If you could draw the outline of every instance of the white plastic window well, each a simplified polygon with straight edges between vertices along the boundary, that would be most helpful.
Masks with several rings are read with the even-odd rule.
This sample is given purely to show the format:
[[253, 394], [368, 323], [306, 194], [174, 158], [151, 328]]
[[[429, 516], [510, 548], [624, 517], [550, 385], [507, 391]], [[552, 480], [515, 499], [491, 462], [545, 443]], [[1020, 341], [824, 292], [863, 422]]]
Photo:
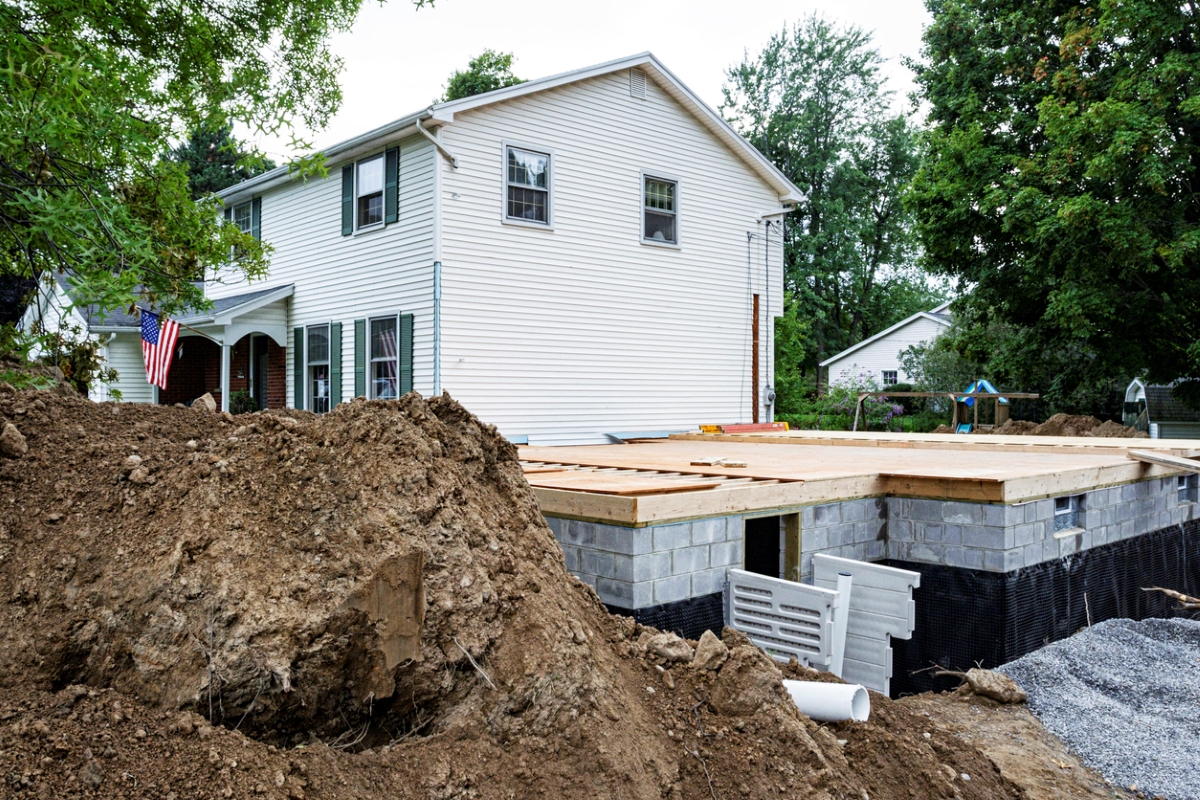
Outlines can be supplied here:
[[357, 163], [356, 183], [357, 209], [357, 227], [361, 228], [382, 223], [384, 212], [383, 194], [384, 176], [384, 160], [383, 155]]

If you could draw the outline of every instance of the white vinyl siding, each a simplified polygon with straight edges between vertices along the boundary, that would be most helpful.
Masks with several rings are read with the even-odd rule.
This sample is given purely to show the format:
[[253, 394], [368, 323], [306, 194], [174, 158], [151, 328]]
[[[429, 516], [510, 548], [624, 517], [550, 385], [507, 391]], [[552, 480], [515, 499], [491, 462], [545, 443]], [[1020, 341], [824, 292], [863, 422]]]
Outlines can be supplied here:
[[911, 346], [931, 341], [946, 330], [946, 326], [925, 317], [918, 316], [907, 324], [867, 345], [828, 364], [828, 381], [834, 385], [845, 385], [854, 382], [855, 376], [864, 373], [882, 385], [883, 371], [896, 371], [899, 383], [910, 383], [910, 378], [901, 367], [899, 357], [901, 352]]
[[[414, 388], [426, 395], [432, 394], [433, 218], [434, 147], [422, 137], [411, 137], [400, 142], [399, 222], [372, 231], [368, 236], [341, 236], [341, 162], [330, 163], [329, 178], [295, 182], [263, 195], [262, 240], [273, 247], [268, 278], [249, 284], [226, 274], [221, 283], [209, 282], [206, 291], [213, 298], [290, 284], [295, 284], [288, 321], [288, 329], [333, 321], [342, 323], [342, 401], [351, 400], [354, 392], [354, 320], [401, 312], [414, 314]], [[290, 336], [286, 348], [287, 404], [292, 405], [295, 396], [293, 354]]]
[[[602, 442], [604, 432], [683, 430], [705, 422], [748, 422], [752, 417], [752, 294], [761, 294], [760, 332], [761, 386], [771, 383], [772, 317], [781, 314], [780, 236], [776, 226], [768, 246], [760, 216], [781, 209], [777, 193], [651, 80], [644, 100], [631, 97], [628, 71], [622, 71], [459, 114], [441, 133], [446, 146], [458, 159], [457, 171], [443, 163], [443, 387], [468, 408], [507, 435], [529, 435], [531, 443]], [[553, 150], [553, 232], [503, 224], [505, 185], [498, 161], [504, 142], [535, 142]], [[681, 247], [643, 247], [643, 174], [673, 176], [686, 191]], [[764, 271], [764, 254], [769, 245], [771, 264], [769, 292]]]

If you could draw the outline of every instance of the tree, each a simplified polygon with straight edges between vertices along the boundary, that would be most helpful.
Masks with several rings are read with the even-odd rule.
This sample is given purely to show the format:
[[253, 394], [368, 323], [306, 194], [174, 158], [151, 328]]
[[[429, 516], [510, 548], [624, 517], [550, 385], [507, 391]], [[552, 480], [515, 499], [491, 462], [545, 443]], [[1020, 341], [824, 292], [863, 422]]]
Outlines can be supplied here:
[[446, 102], [476, 95], [525, 82], [512, 73], [512, 65], [515, 59], [512, 53], [500, 53], [487, 49], [469, 61], [467, 70], [454, 72], [450, 78], [442, 101]]
[[1200, 374], [1200, 73], [1197, 5], [1189, 0], [1174, 4], [1140, 0], [1018, 2], [1014, 0], [926, 0], [932, 16], [916, 78], [929, 108], [928, 155], [914, 182], [912, 195], [927, 266], [972, 289], [965, 302], [981, 325], [1000, 322], [1017, 331], [992, 357], [1010, 365], [1018, 388], [1043, 391], [1060, 410], [1090, 410], [1071, 406], [1143, 372], [1152, 380], [1194, 379], [1186, 388], [1197, 399]]
[[[918, 163], [915, 129], [904, 116], [889, 112], [889, 96], [879, 71], [882, 60], [866, 32], [856, 28], [839, 28], [818, 16], [812, 16], [772, 37], [761, 53], [728, 70], [722, 110], [733, 124], [808, 195], [788, 218], [783, 229], [785, 290], [798, 315], [811, 321], [801, 367], [817, 376], [820, 361], [920, 310], [925, 310], [943, 300], [942, 289], [918, 270], [910, 214], [901, 200]], [[790, 355], [777, 348], [777, 364]]]
[[169, 312], [204, 300], [194, 281], [236, 249], [243, 254], [238, 265], [250, 278], [264, 273], [267, 255], [257, 241], [221, 221], [215, 199], [192, 199], [185, 168], [160, 156], [183, 131], [238, 120], [259, 131], [275, 132], [297, 122], [314, 129], [322, 127], [341, 101], [336, 77], [341, 64], [328, 48], [331, 33], [349, 29], [362, 0], [233, 0], [215, 4], [206, 0], [131, 0], [115, 3], [98, 0], [6, 0], [0, 7], [0, 41], [5, 57], [0, 72], [0, 274], [34, 277], [50, 271], [67, 274], [80, 300], [115, 309], [137, 301]]
[[207, 123], [203, 123], [190, 133], [188, 139], [169, 152], [168, 159], [186, 166], [192, 198], [198, 199], [214, 193], [275, 167], [274, 162], [250, 151], [232, 135], [232, 125], [215, 126]]

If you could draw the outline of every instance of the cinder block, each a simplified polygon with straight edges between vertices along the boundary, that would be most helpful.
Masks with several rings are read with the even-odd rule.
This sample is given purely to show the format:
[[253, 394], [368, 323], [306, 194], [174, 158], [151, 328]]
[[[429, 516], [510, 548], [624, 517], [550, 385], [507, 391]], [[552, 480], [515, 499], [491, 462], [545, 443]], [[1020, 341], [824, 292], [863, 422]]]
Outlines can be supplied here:
[[908, 559], [915, 562], [932, 563], [945, 563], [945, 549], [943, 545], [935, 543], [923, 542], [915, 542], [909, 545], [908, 552]]
[[722, 591], [727, 571], [723, 568], [711, 569], [692, 574], [691, 590], [693, 598]]
[[660, 604], [674, 602], [691, 597], [691, 574], [682, 574], [654, 581], [654, 604]]
[[633, 582], [643, 582], [668, 577], [671, 573], [672, 554], [668, 551], [637, 556], [633, 560]]
[[1006, 507], [1002, 505], [989, 504], [983, 506], [983, 524], [993, 527], [1004, 527], [1008, 524], [1006, 519], [1007, 515]]
[[942, 509], [942, 520], [947, 523], [963, 525], [977, 524], [982, 521], [982, 510], [979, 506], [958, 502], [944, 502]]
[[715, 567], [732, 567], [740, 569], [743, 565], [743, 544], [741, 540], [735, 540], [709, 545], [710, 555], [710, 566]]
[[1007, 573], [1012, 572], [1028, 565], [1025, 560], [1025, 553], [1023, 549], [1014, 549], [1012, 550], [1004, 551], [1003, 572]]
[[697, 546], [677, 549], [672, 552], [672, 574], [677, 575], [709, 569], [709, 545]]
[[601, 577], [596, 580], [595, 590], [603, 603], [629, 609], [633, 607], [634, 598], [633, 587], [631, 583]]
[[962, 542], [964, 546], [983, 549], [1002, 550], [1006, 549], [1006, 528], [991, 528], [979, 526], [972, 526], [964, 529]]
[[672, 550], [690, 545], [691, 523], [679, 523], [674, 525], [654, 526], [652, 531], [653, 552], [659, 552]]
[[695, 545], [705, 545], [726, 540], [726, 517], [692, 520], [691, 527], [691, 535], [690, 544]]
[[562, 548], [564, 556], [564, 563], [568, 571], [575, 572], [579, 570], [580, 554], [579, 548], [569, 545], [563, 545]]
[[825, 528], [820, 528], [811, 530], [801, 530], [801, 548], [803, 552], [811, 552], [822, 551], [830, 547], [829, 529]]
[[840, 524], [842, 520], [841, 516], [842, 508], [840, 503], [836, 503], [813, 507], [814, 522], [814, 526], [826, 526]]
[[595, 533], [596, 523], [577, 521], [579, 520], [570, 520], [568, 526], [564, 531], [564, 542], [583, 547], [594, 547], [595, 543]]

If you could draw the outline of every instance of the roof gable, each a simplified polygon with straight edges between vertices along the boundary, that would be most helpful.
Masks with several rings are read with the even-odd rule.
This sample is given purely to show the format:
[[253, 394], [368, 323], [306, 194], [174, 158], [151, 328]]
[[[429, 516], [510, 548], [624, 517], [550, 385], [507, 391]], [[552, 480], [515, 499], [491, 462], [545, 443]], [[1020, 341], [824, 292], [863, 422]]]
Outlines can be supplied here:
[[[529, 81], [467, 98], [433, 105], [364, 134], [323, 149], [329, 165], [354, 157], [367, 149], [423, 131], [419, 130], [421, 121], [429, 120], [436, 124], [452, 124], [455, 114], [623, 70], [641, 69], [677, 102], [745, 163], [777, 193], [781, 203], [794, 204], [804, 200], [804, 193], [713, 109], [702, 101], [651, 53], [644, 53], [569, 72]], [[249, 193], [264, 191], [300, 177], [285, 165], [218, 192], [218, 196], [225, 200], [242, 199]]]

